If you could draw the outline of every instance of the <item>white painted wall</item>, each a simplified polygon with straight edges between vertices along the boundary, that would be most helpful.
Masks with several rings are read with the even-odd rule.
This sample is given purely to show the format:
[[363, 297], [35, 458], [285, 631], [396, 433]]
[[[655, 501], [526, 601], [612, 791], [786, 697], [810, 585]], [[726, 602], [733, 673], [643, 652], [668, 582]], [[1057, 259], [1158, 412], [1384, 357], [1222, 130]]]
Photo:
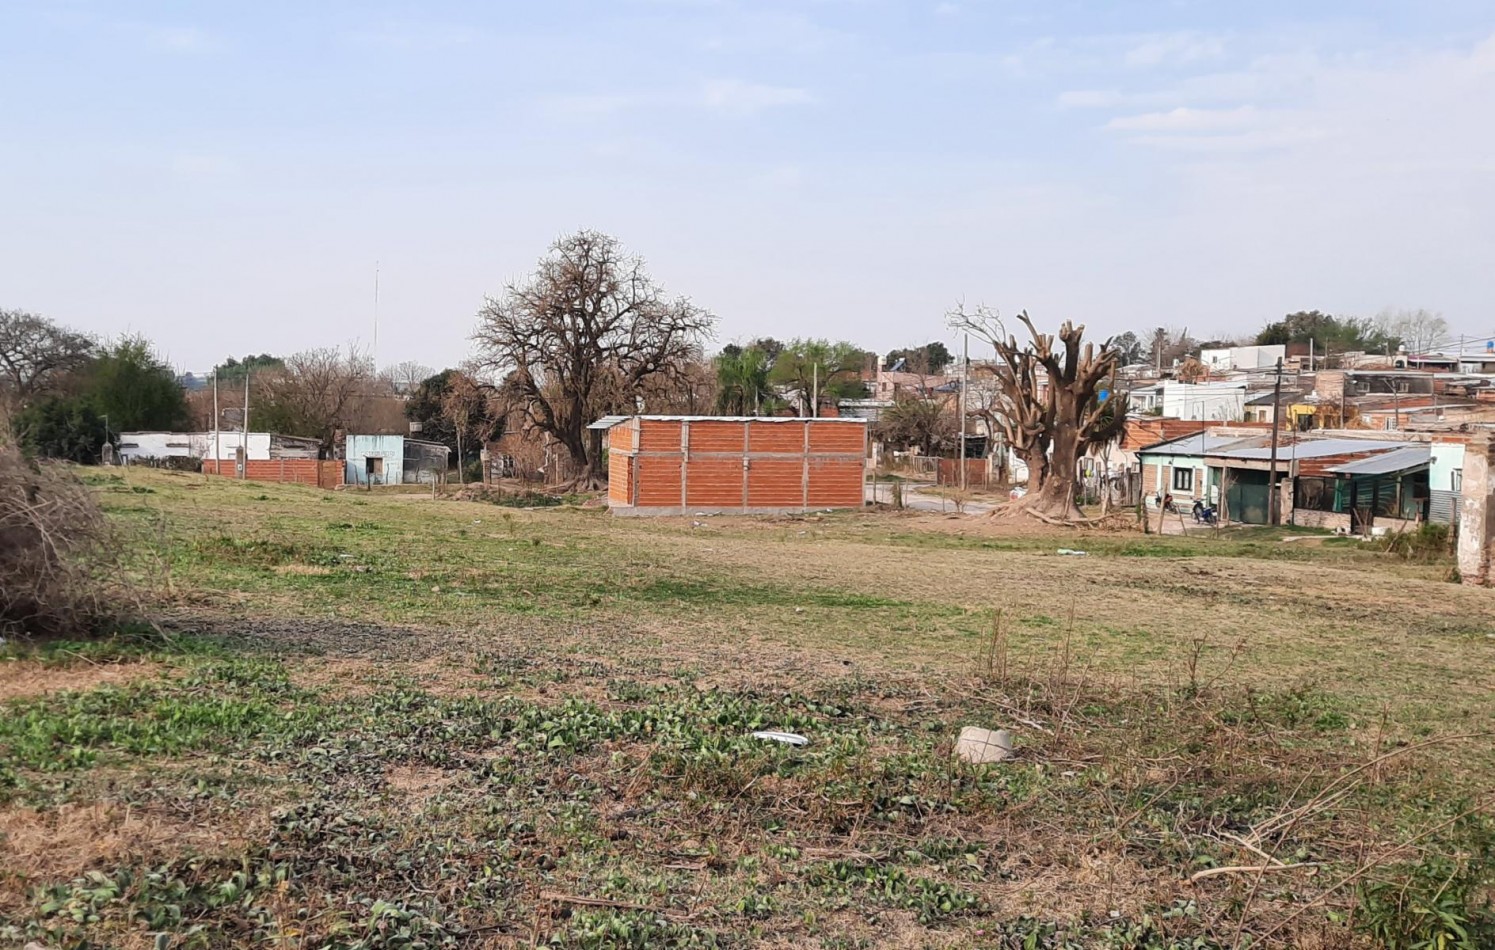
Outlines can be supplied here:
[[[120, 458], [126, 460], [177, 457], [213, 458], [216, 446], [220, 460], [229, 461], [235, 460], [237, 450], [244, 442], [243, 432], [219, 432], [216, 441], [212, 432], [186, 433], [151, 432], [120, 433], [117, 447]], [[249, 460], [269, 460], [270, 454], [271, 434], [250, 432], [248, 436], [247, 456]]]
[[1246, 383], [1220, 383], [1190, 384], [1170, 381], [1163, 384], [1162, 412], [1163, 417], [1193, 420], [1238, 421], [1243, 419], [1246, 399]]
[[1279, 358], [1286, 360], [1285, 345], [1267, 345], [1263, 346], [1244, 346], [1201, 350], [1200, 362], [1213, 372], [1222, 372], [1232, 370], [1252, 370], [1273, 368]]

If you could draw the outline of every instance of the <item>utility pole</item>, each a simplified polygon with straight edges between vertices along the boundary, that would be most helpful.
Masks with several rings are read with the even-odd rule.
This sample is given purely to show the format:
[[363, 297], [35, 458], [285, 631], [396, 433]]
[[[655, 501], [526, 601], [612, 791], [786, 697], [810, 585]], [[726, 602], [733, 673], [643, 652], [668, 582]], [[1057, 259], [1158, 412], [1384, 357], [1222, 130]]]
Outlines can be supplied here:
[[1280, 420], [1280, 397], [1283, 363], [1279, 357], [1276, 363], [1276, 378], [1274, 386], [1268, 491], [1269, 524], [1275, 526], [1280, 523], [1280, 499], [1278, 490], [1276, 485]]
[[967, 435], [967, 418], [968, 400], [967, 393], [969, 374], [968, 370], [969, 356], [969, 333], [964, 336], [962, 372], [959, 406], [961, 426], [960, 435], [959, 463], [960, 469], [960, 487], [963, 492], [967, 487], [967, 455], [966, 451]]
[[242, 452], [240, 476], [241, 480], [247, 478], [248, 448], [250, 373], [246, 365], [245, 380], [244, 401], [241, 438]]
[[213, 419], [214, 441], [214, 474], [221, 475], [221, 418], [219, 404], [219, 390], [216, 369], [213, 378], [213, 404], [214, 414]]
[[812, 362], [812, 395], [811, 418], [818, 418], [818, 362]]

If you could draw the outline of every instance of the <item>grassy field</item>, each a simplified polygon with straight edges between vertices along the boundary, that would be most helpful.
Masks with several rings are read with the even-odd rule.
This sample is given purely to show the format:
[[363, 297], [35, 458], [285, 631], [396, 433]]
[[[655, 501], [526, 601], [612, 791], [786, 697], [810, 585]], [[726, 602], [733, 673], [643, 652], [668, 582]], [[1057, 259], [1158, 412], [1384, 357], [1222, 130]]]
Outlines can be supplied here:
[[[1489, 798], [1495, 775], [1495, 594], [1449, 584], [1450, 563], [1400, 561], [1358, 542], [1269, 530], [1186, 538], [1002, 528], [984, 519], [868, 512], [775, 519], [619, 519], [582, 507], [519, 509], [405, 493], [336, 493], [154, 472], [88, 474], [130, 547], [126, 569], [168, 637], [136, 628], [104, 641], [7, 647], [0, 664], [0, 938], [49, 946], [497, 947], [938, 946], [1167, 948], [1302, 946], [1485, 946], [1495, 841]], [[962, 725], [1012, 728], [1019, 748], [1011, 762], [972, 768], [950, 755]], [[802, 732], [811, 742], [800, 750], [749, 737], [762, 727]]]

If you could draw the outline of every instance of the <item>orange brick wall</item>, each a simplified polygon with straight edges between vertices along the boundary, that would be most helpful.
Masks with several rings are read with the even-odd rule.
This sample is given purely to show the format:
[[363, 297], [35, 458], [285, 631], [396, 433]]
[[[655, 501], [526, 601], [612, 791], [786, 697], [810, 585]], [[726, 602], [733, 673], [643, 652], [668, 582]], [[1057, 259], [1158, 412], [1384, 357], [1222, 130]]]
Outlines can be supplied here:
[[640, 417], [613, 427], [609, 433], [609, 502], [618, 508], [703, 509], [834, 507], [862, 506], [867, 427], [863, 424], [801, 420], [777, 422], [706, 418], [681, 420]]
[[634, 420], [613, 426], [608, 432], [609, 466], [609, 505], [631, 505], [633, 496], [633, 469], [631, 463], [631, 454], [634, 448], [634, 438], [637, 431], [637, 424]]
[[663, 457], [641, 456], [634, 459], [638, 483], [636, 489], [636, 505], [644, 507], [679, 507], [682, 503], [681, 467], [679, 457]]
[[865, 462], [858, 460], [811, 460], [809, 474], [809, 505], [815, 507], [860, 507], [863, 502], [863, 482], [865, 470]]
[[[245, 475], [247, 480], [306, 485], [313, 487], [332, 488], [343, 483], [344, 463], [336, 460], [322, 461], [311, 459], [273, 459], [269, 460], [248, 460]], [[224, 477], [237, 477], [237, 467], [231, 459], [220, 461], [205, 459], [202, 470], [205, 474], [218, 474]]]
[[803, 502], [803, 461], [799, 459], [750, 458], [748, 502], [750, 507], [800, 507]]
[[749, 453], [777, 452], [790, 453], [803, 453], [805, 442], [803, 426], [798, 424], [755, 422], [747, 423], [749, 430]]

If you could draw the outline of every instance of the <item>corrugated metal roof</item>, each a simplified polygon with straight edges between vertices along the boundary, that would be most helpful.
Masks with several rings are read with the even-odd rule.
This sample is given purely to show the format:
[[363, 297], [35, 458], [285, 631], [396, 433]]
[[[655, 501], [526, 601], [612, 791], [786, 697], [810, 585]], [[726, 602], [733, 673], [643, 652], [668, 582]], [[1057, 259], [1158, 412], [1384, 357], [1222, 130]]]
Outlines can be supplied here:
[[[1406, 442], [1392, 442], [1346, 438], [1301, 440], [1295, 443], [1284, 441], [1278, 448], [1278, 459], [1300, 459], [1339, 455], [1346, 455], [1394, 449], [1405, 446]], [[1252, 446], [1207, 453], [1240, 460], [1268, 460], [1272, 451], [1269, 446]]]
[[1415, 445], [1407, 445], [1368, 457], [1326, 469], [1332, 473], [1353, 476], [1362, 476], [1391, 474], [1418, 468], [1429, 464], [1431, 455], [1430, 446], [1426, 443]]
[[623, 415], [612, 415], [603, 417], [586, 426], [590, 430], [607, 430], [631, 418], [631, 416]]
[[1257, 444], [1264, 436], [1218, 435], [1205, 431], [1140, 449], [1139, 454], [1194, 456], [1216, 454], [1231, 446], [1241, 444]]

